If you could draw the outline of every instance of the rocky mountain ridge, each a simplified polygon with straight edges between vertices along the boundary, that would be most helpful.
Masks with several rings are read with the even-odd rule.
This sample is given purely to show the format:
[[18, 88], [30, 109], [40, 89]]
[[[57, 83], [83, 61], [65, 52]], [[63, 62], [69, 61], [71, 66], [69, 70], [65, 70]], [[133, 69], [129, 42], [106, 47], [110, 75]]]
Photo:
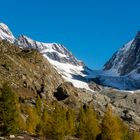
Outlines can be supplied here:
[[140, 32], [138, 32], [136, 36], [133, 40], [129, 42], [125, 45], [118, 51], [114, 54], [110, 60], [105, 64], [104, 69], [105, 71], [115, 69], [119, 76], [122, 76], [127, 75], [135, 71], [136, 72], [139, 74], [140, 64], [140, 54], [139, 56], [140, 52]]
[[[29, 48], [38, 50], [44, 57], [48, 59], [48, 60], [54, 67], [63, 77], [66, 81], [71, 82], [77, 87], [80, 88], [84, 88], [88, 90], [91, 90], [88, 84], [88, 80], [86, 77], [88, 74], [92, 72], [83, 62], [76, 59], [71, 52], [66, 49], [63, 45], [55, 43], [44, 43], [33, 40], [28, 37], [24, 35], [20, 35], [16, 40], [15, 38], [8, 27], [5, 24], [1, 23], [2, 27], [3, 25], [3, 29], [2, 31], [0, 30], [1, 35], [0, 36], [1, 39], [4, 40], [9, 41], [7, 42], [13, 43], [21, 47], [22, 48]], [[4, 29], [5, 29], [7, 34], [5, 38], [3, 38], [3, 33]], [[9, 38], [11, 38], [14, 40], [9, 40]], [[4, 28], [5, 26], [6, 28]]]
[[96, 78], [97, 78], [99, 83], [105, 86], [107, 86], [115, 88], [122, 90], [136, 90], [140, 89], [140, 70], [139, 72], [140, 66], [140, 32], [138, 32], [134, 39], [133, 39], [122, 47], [122, 48], [118, 50], [104, 66], [104, 69], [98, 74]]

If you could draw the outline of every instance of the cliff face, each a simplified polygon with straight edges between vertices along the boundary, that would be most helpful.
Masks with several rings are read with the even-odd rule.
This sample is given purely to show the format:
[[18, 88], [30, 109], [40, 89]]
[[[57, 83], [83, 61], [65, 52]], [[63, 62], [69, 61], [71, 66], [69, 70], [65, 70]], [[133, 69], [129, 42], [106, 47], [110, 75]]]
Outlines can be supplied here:
[[131, 41], [125, 45], [118, 51], [114, 54], [110, 60], [105, 64], [105, 68], [104, 69], [105, 71], [113, 69], [116, 70], [117, 74], [121, 76], [126, 75], [134, 71], [137, 73], [140, 73], [140, 44], [140, 32], [138, 32], [135, 38]]

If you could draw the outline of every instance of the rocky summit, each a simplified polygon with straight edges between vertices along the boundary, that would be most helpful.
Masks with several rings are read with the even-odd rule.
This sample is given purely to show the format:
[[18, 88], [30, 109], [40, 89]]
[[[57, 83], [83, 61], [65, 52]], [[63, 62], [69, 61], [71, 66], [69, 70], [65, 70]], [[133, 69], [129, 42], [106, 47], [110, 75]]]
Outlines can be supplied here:
[[103, 84], [101, 85], [108, 86], [114, 88], [116, 88], [122, 90], [136, 90], [140, 89], [140, 70], [139, 72], [140, 66], [140, 32], [138, 32], [135, 37], [134, 39], [133, 39], [122, 47], [122, 48], [115, 53], [114, 54], [111, 58], [104, 66], [103, 70], [99, 71], [97, 75], [96, 74], [93, 81], [98, 81], [98, 83]]
[[105, 64], [104, 69], [105, 71], [109, 70], [113, 70], [114, 68], [120, 77], [121, 76], [127, 75], [131, 73], [135, 73], [134, 72], [138, 74], [140, 73], [139, 71], [140, 67], [140, 31], [139, 31], [134, 39], [125, 45], [118, 51], [114, 54], [110, 60]]

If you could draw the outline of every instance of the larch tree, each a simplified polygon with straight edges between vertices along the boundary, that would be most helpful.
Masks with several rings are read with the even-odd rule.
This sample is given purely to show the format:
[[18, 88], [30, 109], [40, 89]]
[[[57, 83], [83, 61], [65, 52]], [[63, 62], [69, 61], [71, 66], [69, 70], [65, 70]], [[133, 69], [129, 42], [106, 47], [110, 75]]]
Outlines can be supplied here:
[[112, 113], [112, 109], [109, 107], [108, 107], [106, 112], [105, 113], [104, 117], [102, 121], [101, 128], [101, 140], [121, 140], [121, 131], [120, 126], [118, 121], [118, 117]]
[[12, 90], [7, 83], [5, 84], [4, 84], [1, 91], [0, 102], [0, 122], [2, 122], [1, 127], [2, 131], [4, 135], [13, 134], [17, 133], [19, 129], [18, 123], [18, 119], [17, 119], [19, 114], [18, 105], [19, 101], [18, 103], [18, 98], [17, 96]]

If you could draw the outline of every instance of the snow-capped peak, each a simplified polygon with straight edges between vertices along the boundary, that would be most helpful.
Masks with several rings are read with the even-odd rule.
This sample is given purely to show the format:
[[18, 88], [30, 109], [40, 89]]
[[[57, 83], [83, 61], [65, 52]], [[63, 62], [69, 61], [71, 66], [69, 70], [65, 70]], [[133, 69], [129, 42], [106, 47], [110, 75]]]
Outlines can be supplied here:
[[38, 50], [44, 57], [48, 59], [48, 60], [54, 67], [58, 72], [58, 73], [62, 75], [63, 78], [67, 81], [72, 82], [74, 86], [80, 88], [84, 88], [88, 90], [91, 90], [88, 85], [87, 75], [92, 71], [86, 67], [83, 62], [76, 59], [76, 57], [62, 45], [57, 43], [45, 43], [33, 40], [30, 38], [24, 35], [20, 35], [16, 40], [12, 33], [9, 29], [6, 24], [1, 23], [0, 26], [0, 39], [8, 41], [11, 43], [17, 43], [15, 44], [22, 48], [30, 48]]
[[21, 47], [26, 48], [30, 48], [37, 49], [43, 56], [49, 60], [49, 61], [54, 67], [62, 76], [66, 81], [72, 82], [75, 87], [89, 89], [87, 90], [91, 90], [88, 85], [87, 80], [85, 77], [91, 72], [90, 69], [87, 69], [84, 64], [84, 63], [76, 59], [72, 54], [72, 53], [67, 50], [63, 45], [55, 43], [44, 43], [36, 41], [33, 40], [26, 36], [22, 35], [18, 37], [18, 43]]
[[3, 24], [5, 23], [0, 23], [0, 39], [5, 40], [11, 43], [14, 43], [15, 42], [15, 38], [10, 30], [7, 25]]
[[104, 85], [113, 87], [121, 89], [128, 89], [126, 90], [139, 89], [140, 87], [140, 32], [138, 32], [133, 40], [132, 40], [126, 44], [115, 53], [112, 57], [105, 65], [103, 71], [99, 76], [100, 82], [101, 83]]
[[35, 41], [24, 35], [20, 35], [18, 39], [18, 44], [24, 48], [31, 48], [36, 49], [44, 55], [44, 54], [51, 59], [62, 63], [68, 63], [76, 66], [83, 65], [80, 60], [79, 62], [72, 54], [72, 53], [67, 50], [63, 45], [55, 43], [46, 43]]
[[128, 59], [128, 57], [131, 53], [132, 43], [133, 45], [134, 39], [133, 39], [130, 41], [117, 51], [107, 63], [105, 64], [104, 69], [104, 74], [108, 74], [107, 75], [109, 74], [111, 76], [117, 76], [127, 74], [123, 72], [123, 68]]

